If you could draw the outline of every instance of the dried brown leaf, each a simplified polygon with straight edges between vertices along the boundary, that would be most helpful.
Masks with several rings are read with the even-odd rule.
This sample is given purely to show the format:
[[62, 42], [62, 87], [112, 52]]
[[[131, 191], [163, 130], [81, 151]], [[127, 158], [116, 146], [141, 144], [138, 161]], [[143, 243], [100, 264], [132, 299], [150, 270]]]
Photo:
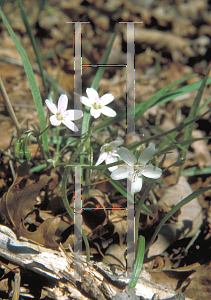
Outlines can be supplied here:
[[[172, 243], [177, 239], [181, 239], [185, 237], [190, 237], [194, 236], [202, 224], [203, 219], [202, 210], [197, 198], [195, 198], [190, 202], [185, 205], [181, 208], [179, 213], [175, 214], [174, 218], [175, 219], [171, 218], [171, 223], [167, 224], [164, 224], [159, 233], [158, 238], [155, 243], [151, 246], [149, 250], [148, 257], [161, 254]], [[158, 204], [163, 211], [167, 213], [173, 207], [190, 194], [192, 193], [192, 189], [186, 180], [184, 176], [181, 176], [179, 181], [177, 184], [166, 189], [163, 196], [159, 201]]]
[[[199, 166], [199, 168], [203, 168], [205, 166], [211, 165], [211, 155], [209, 150], [207, 146], [207, 141], [203, 140], [198, 140], [200, 141], [193, 142], [191, 145], [191, 146], [194, 150], [195, 154], [195, 159]], [[203, 137], [202, 132], [199, 130], [194, 130], [192, 133], [192, 137], [195, 138], [199, 138]]]
[[[11, 222], [15, 228], [18, 235], [25, 237], [36, 242], [45, 246], [46, 247], [57, 248], [61, 237], [56, 236], [55, 233], [59, 226], [62, 226], [63, 230], [70, 226], [65, 222], [61, 221], [61, 217], [54, 217], [49, 214], [45, 214], [45, 219], [34, 232], [28, 231], [24, 225], [35, 218], [32, 212], [35, 208], [35, 204], [37, 204], [36, 198], [39, 192], [49, 181], [50, 177], [46, 176], [36, 182], [21, 187], [22, 177], [17, 178], [6, 194], [2, 197], [0, 201], [1, 215], [7, 222]], [[42, 215], [44, 218], [44, 212]], [[34, 221], [35, 225], [37, 223]]]
[[37, 197], [40, 190], [47, 184], [50, 179], [50, 177], [46, 176], [46, 177], [33, 184], [31, 184], [22, 188], [19, 187], [19, 184], [23, 178], [17, 178], [13, 184], [8, 191], [6, 197], [6, 207], [8, 215], [10, 219], [10, 220], [17, 230], [21, 229], [20, 228], [20, 225], [26, 216], [33, 210], [34, 206], [37, 202], [36, 197]]

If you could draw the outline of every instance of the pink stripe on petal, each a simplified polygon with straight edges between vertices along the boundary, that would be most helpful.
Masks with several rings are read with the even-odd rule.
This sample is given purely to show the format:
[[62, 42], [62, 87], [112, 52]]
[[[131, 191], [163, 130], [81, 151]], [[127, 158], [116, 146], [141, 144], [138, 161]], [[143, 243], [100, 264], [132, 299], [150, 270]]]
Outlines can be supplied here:
[[158, 179], [162, 174], [162, 170], [159, 168], [152, 165], [148, 165], [144, 167], [144, 169], [143, 167], [141, 171], [144, 176], [149, 178]]
[[83, 117], [83, 112], [80, 110], [67, 110], [65, 113], [68, 118], [68, 119], [73, 120], [77, 120]]
[[66, 94], [62, 94], [59, 98], [58, 103], [58, 111], [65, 112], [67, 108], [68, 100], [67, 96]]
[[100, 100], [100, 104], [104, 106], [108, 104], [114, 100], [114, 96], [112, 94], [108, 93], [108, 94], [103, 95]]
[[94, 89], [92, 88], [87, 88], [86, 91], [88, 98], [93, 101], [94, 100], [99, 98], [98, 92]]
[[124, 140], [123, 139], [120, 139], [116, 140], [110, 143], [111, 144], [116, 147], [121, 146], [119, 145], [123, 144]]
[[101, 153], [95, 165], [97, 166], [103, 162], [106, 158], [107, 157], [107, 153], [103, 152], [104, 153]]

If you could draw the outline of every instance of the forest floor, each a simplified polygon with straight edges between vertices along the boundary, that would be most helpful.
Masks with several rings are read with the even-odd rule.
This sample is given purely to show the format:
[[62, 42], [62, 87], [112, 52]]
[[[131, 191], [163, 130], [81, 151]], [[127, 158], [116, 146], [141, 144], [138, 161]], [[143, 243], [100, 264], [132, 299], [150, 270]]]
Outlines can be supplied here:
[[[74, 97], [74, 24], [70, 22], [82, 21], [82, 64], [95, 66], [101, 62], [119, 22], [135, 22], [135, 104], [143, 103], [167, 85], [192, 74], [196, 75], [186, 80], [184, 84], [190, 85], [196, 83], [204, 78], [210, 66], [211, 50], [211, 5], [205, 0], [176, 1], [114, 0], [105, 1], [85, 0], [50, 0], [40, 9], [40, 1], [34, 1], [32, 6], [31, 1], [25, 0], [23, 4], [38, 47], [46, 77], [48, 92], [54, 84], [58, 90], [57, 95], [66, 93], [72, 106]], [[177, 292], [182, 292], [188, 298], [201, 300], [210, 299], [211, 223], [211, 191], [206, 191], [189, 203], [186, 209], [182, 210], [169, 221], [167, 229], [175, 231], [171, 239], [164, 233], [160, 234], [145, 258], [143, 269], [149, 273], [152, 283], [157, 283]], [[148, 241], [162, 215], [192, 192], [211, 185], [211, 141], [211, 114], [207, 113], [193, 124], [192, 138], [204, 138], [190, 144], [180, 179], [177, 178], [179, 167], [175, 165], [163, 173], [161, 183], [157, 184], [145, 202], [154, 213], [153, 218], [142, 212], [139, 228], [141, 233]], [[0, 21], [0, 76], [9, 98], [22, 131], [29, 129], [39, 129], [39, 119], [20, 55], [1, 18]], [[44, 247], [55, 249], [61, 242], [66, 250], [72, 242], [72, 233], [68, 231], [72, 221], [66, 213], [61, 198], [61, 191], [58, 187], [61, 180], [63, 168], [54, 168], [51, 172], [52, 180], [48, 186], [52, 192], [48, 206], [35, 208], [34, 199], [28, 200], [27, 214], [28, 229], [33, 235], [22, 233], [25, 238], [35, 241]], [[116, 210], [110, 217], [103, 210], [96, 215], [95, 211], [83, 215], [84, 228], [90, 243], [92, 259], [101, 260], [112, 263], [122, 268], [126, 267], [124, 237], [120, 234], [126, 229], [125, 210]], [[3, 197], [10, 197], [8, 193], [14, 181], [11, 163], [16, 167], [18, 163], [8, 155], [14, 155], [14, 144], [17, 139], [16, 129], [0, 92], [0, 168], [1, 225], [6, 225], [17, 233], [11, 215], [22, 214], [23, 207], [15, 203], [9, 218], [3, 210]], [[137, 123], [137, 131], [144, 139], [161, 132], [157, 129], [165, 131], [172, 129], [185, 121], [190, 111], [198, 91], [195, 89], [171, 100], [147, 109]], [[126, 23], [120, 23], [120, 28], [113, 46], [104, 75], [99, 84], [99, 95], [110, 93], [115, 96], [111, 107], [120, 113], [126, 105], [126, 68], [120, 65], [126, 64], [127, 46]], [[21, 285], [20, 299], [27, 299], [27, 293], [36, 299], [82, 299], [81, 296], [74, 295], [60, 286], [60, 294], [56, 290], [57, 282], [42, 279], [35, 273], [21, 269]], [[49, 96], [45, 92], [33, 48], [21, 17], [20, 9], [16, 1], [6, 1], [2, 9], [15, 33], [25, 50], [33, 69], [43, 102]], [[105, 200], [112, 207], [125, 207], [126, 199], [107, 181], [97, 185], [92, 195], [88, 198], [84, 195], [84, 206], [94, 208], [105, 207]], [[47, 173], [47, 168], [32, 173], [28, 170], [45, 163], [36, 143], [32, 142], [28, 147], [31, 153], [31, 162], [23, 166], [25, 183], [16, 181], [22, 191], [21, 197], [26, 200], [27, 185], [41, 182]], [[9, 300], [9, 293], [14, 290], [13, 282], [15, 265], [0, 255], [1, 264], [0, 298]], [[82, 92], [84, 96], [87, 87], [91, 86], [98, 67], [82, 67]], [[200, 111], [200, 115], [211, 109], [210, 98], [211, 86], [206, 85], [199, 105], [205, 104]], [[166, 155], [162, 168], [166, 168], [178, 160], [182, 149], [175, 149]], [[52, 229], [45, 240], [43, 232], [37, 230], [47, 220], [59, 220], [64, 223], [58, 227], [58, 223], [49, 223]], [[49, 141], [51, 155], [56, 154], [57, 148], [54, 138], [50, 135]], [[95, 136], [105, 143], [108, 137], [107, 132], [103, 132]], [[125, 126], [124, 121], [111, 126], [109, 130], [116, 130]], [[138, 140], [134, 137], [126, 137], [125, 147]], [[175, 137], [178, 142], [183, 139], [184, 129]], [[71, 190], [74, 185], [73, 180], [69, 179], [67, 188]], [[84, 299], [96, 299], [96, 296], [84, 294]], [[35, 187], [38, 192], [46, 182]], [[186, 222], [190, 222], [191, 229], [185, 228]], [[69, 157], [64, 155], [63, 162], [67, 162]], [[94, 162], [98, 155], [94, 149]], [[63, 234], [55, 235], [59, 228]], [[37, 285], [33, 289], [33, 283], [36, 279]], [[156, 140], [156, 146], [163, 141]], [[40, 199], [45, 198], [41, 192]], [[120, 129], [120, 137], [124, 136]], [[98, 176], [93, 172], [94, 179]], [[46, 105], [44, 109], [47, 116]], [[48, 236], [53, 232], [53, 237]], [[137, 197], [141, 197], [142, 191]]]

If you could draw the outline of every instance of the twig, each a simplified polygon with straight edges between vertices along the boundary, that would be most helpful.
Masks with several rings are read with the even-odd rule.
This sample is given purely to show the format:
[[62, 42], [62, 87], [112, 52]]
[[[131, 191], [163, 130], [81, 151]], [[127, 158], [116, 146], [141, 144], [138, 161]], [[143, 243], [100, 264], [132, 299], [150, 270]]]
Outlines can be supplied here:
[[13, 109], [11, 104], [7, 93], [3, 83], [1, 79], [1, 76], [0, 79], [0, 88], [3, 98], [5, 102], [5, 104], [9, 114], [13, 121], [16, 127], [17, 131], [17, 135], [19, 138], [20, 130], [20, 126]]

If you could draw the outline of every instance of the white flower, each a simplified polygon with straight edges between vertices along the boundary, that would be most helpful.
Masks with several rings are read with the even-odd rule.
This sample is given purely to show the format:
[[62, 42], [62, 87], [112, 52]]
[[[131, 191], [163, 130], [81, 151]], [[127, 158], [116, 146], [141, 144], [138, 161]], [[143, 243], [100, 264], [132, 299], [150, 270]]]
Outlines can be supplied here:
[[111, 117], [115, 117], [116, 115], [116, 113], [112, 108], [105, 106], [114, 100], [114, 96], [113, 95], [109, 93], [104, 95], [100, 98], [97, 92], [97, 91], [92, 88], [87, 88], [86, 91], [88, 98], [83, 96], [80, 97], [80, 101], [85, 105], [89, 107], [91, 107], [90, 113], [94, 118], [98, 118], [99, 117], [101, 113], [105, 115]]
[[[118, 155], [117, 151], [119, 150], [118, 146], [120, 146], [124, 141], [123, 139], [119, 139], [110, 143], [103, 145], [100, 150], [101, 152], [99, 157], [95, 165], [97, 166], [103, 162], [105, 159], [106, 164], [108, 164], [116, 162], [118, 159], [116, 158], [120, 156]], [[108, 168], [110, 172], [111, 172], [118, 168], [118, 166], [114, 166]]]
[[45, 102], [48, 108], [54, 115], [50, 117], [50, 123], [54, 126], [58, 126], [62, 123], [70, 129], [74, 131], [78, 131], [78, 129], [76, 125], [72, 122], [72, 120], [76, 120], [82, 117], [83, 116], [83, 112], [80, 110], [67, 110], [68, 99], [66, 95], [64, 94], [63, 94], [59, 97], [58, 104], [58, 109], [56, 106], [53, 102], [47, 99], [46, 98]]
[[162, 170], [160, 168], [150, 165], [146, 165], [149, 160], [151, 159], [155, 152], [156, 151], [154, 145], [151, 145], [145, 149], [141, 154], [138, 159], [137, 161], [136, 157], [132, 154], [132, 152], [127, 149], [123, 147], [121, 147], [118, 151], [118, 153], [122, 159], [129, 166], [123, 166], [115, 170], [111, 173], [111, 178], [114, 180], [120, 180], [128, 177], [132, 175], [133, 176], [132, 183], [132, 189], [135, 193], [140, 191], [142, 187], [142, 174], [146, 177], [155, 179], [159, 178], [162, 174]]

